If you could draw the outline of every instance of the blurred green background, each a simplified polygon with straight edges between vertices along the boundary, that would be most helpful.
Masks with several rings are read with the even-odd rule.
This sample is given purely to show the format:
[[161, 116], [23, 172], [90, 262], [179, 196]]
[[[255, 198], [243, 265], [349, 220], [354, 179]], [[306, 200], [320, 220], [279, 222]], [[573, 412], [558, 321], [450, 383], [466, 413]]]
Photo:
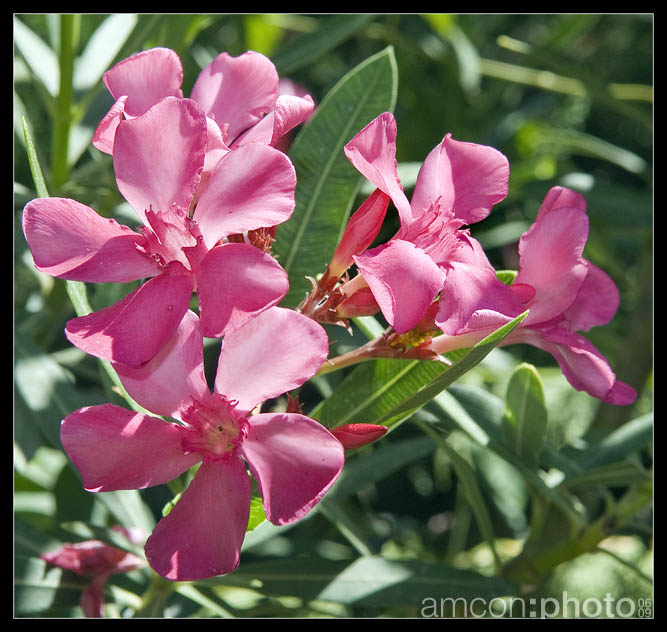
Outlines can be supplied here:
[[[457, 395], [476, 388], [502, 398], [510, 368], [524, 360], [537, 366], [544, 381], [549, 412], [565, 429], [560, 440], [572, 449], [594, 444], [631, 420], [652, 412], [653, 318], [653, 15], [444, 14], [338, 15], [317, 14], [115, 15], [115, 28], [129, 36], [96, 52], [90, 40], [109, 15], [81, 15], [75, 45], [84, 62], [74, 81], [76, 110], [65, 170], [52, 149], [54, 95], [57, 91], [57, 58], [41, 53], [39, 42], [57, 51], [60, 34], [58, 15], [22, 14], [15, 16], [14, 135], [15, 483], [15, 510], [21, 533], [33, 533], [33, 553], [64, 537], [57, 526], [70, 520], [110, 521], [110, 514], [82, 490], [58, 448], [57, 431], [63, 413], [108, 399], [97, 364], [70, 347], [63, 335], [64, 324], [74, 313], [62, 282], [34, 272], [20, 227], [21, 209], [35, 194], [24, 145], [21, 116], [29, 122], [51, 195], [71, 197], [127, 222], [123, 201], [115, 186], [111, 159], [89, 145], [95, 127], [113, 101], [99, 79], [111, 64], [141, 49], [162, 45], [174, 49], [183, 60], [186, 97], [201, 69], [223, 50], [235, 56], [251, 48], [270, 56], [281, 75], [299, 83], [319, 102], [346, 72], [373, 54], [393, 45], [399, 76], [396, 106], [398, 160], [408, 190], [414, 169], [447, 132], [459, 140], [492, 145], [507, 155], [511, 168], [509, 196], [473, 231], [498, 269], [517, 269], [516, 242], [532, 221], [548, 189], [557, 184], [575, 188], [587, 198], [591, 226], [585, 256], [610, 274], [622, 293], [618, 315], [609, 325], [586, 334], [609, 360], [618, 377], [636, 388], [640, 397], [633, 407], [613, 407], [571, 390], [549, 356], [527, 346], [496, 350], [490, 359], [464, 378]], [[383, 558], [442, 563], [487, 574], [493, 566], [446, 455], [434, 448], [417, 451], [411, 460], [360, 488], [343, 509]], [[604, 543], [608, 553], [592, 553], [560, 566], [536, 594], [592, 596], [651, 598], [652, 515], [645, 510], [632, 525]], [[237, 616], [420, 616], [418, 605], [385, 600], [311, 601], [302, 586], [286, 591], [263, 589], [249, 581], [247, 586], [209, 588], [208, 596]], [[484, 450], [469, 453], [491, 509], [500, 552], [511, 557], [526, 530], [529, 500], [513, 472]], [[246, 553], [247, 562], [291, 559], [315, 552], [322, 563], [338, 564], [355, 556], [354, 549], [331, 519], [319, 514]], [[211, 616], [211, 609], [182, 600], [171, 605], [174, 616]], [[125, 288], [104, 286], [90, 296], [95, 309], [124, 295]], [[405, 424], [385, 441], [388, 446], [422, 437], [412, 424]], [[66, 601], [62, 609], [20, 610], [19, 614], [76, 616], [76, 605]], [[171, 496], [161, 489], [142, 492], [143, 499], [157, 511]], [[645, 468], [652, 464], [650, 442], [632, 455]], [[390, 217], [383, 231], [389, 236], [396, 228]], [[139, 588], [116, 580], [127, 592]]]

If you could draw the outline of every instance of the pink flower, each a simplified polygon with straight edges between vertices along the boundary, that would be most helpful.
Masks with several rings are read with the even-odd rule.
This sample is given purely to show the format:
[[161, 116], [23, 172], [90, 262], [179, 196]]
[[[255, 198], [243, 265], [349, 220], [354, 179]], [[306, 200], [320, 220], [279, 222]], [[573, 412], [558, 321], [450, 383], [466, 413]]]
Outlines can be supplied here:
[[[103, 614], [104, 601], [103, 594], [104, 587], [109, 576], [113, 574], [125, 573], [146, 566], [145, 560], [133, 554], [97, 540], [89, 540], [72, 544], [68, 543], [57, 549], [41, 555], [42, 559], [49, 564], [74, 572], [82, 576], [92, 578], [91, 584], [83, 591], [80, 602], [85, 616], [89, 618], [101, 618]], [[121, 532], [131, 541], [136, 543], [136, 540], [129, 531], [116, 526], [114, 530]]]
[[367, 125], [345, 147], [345, 154], [355, 167], [374, 185], [391, 198], [399, 214], [400, 230], [389, 242], [353, 257], [361, 274], [373, 293], [384, 316], [397, 332], [403, 333], [414, 327], [443, 288], [451, 263], [461, 250], [472, 248], [469, 235], [462, 228], [486, 217], [494, 204], [506, 197], [509, 172], [508, 160], [498, 151], [490, 147], [457, 141], [448, 134], [429, 154], [421, 167], [411, 201], [406, 198], [397, 174], [396, 151], [396, 123], [392, 114], [387, 111]]
[[267, 518], [275, 524], [288, 524], [301, 518], [318, 503], [336, 479], [344, 464], [344, 448], [323, 425], [299, 413], [251, 413], [259, 404], [302, 385], [321, 366], [328, 354], [328, 337], [320, 325], [295, 311], [274, 306], [224, 338], [212, 394], [204, 374], [200, 321], [193, 312], [187, 312], [173, 338], [149, 364], [142, 368], [118, 367], [123, 386], [138, 403], [155, 414], [175, 418], [176, 424], [109, 404], [80, 409], [64, 418], [61, 428], [61, 443], [82, 475], [84, 488], [90, 491], [137, 489], [166, 483], [201, 462], [193, 480], [168, 515], [159, 522], [145, 546], [148, 561], [158, 573], [171, 580], [200, 579], [230, 572], [237, 566], [249, 516], [251, 485], [245, 463], [258, 485]]
[[[248, 51], [235, 58], [224, 52], [219, 54], [199, 75], [194, 84], [190, 97], [198, 103], [208, 117], [210, 132], [228, 147], [256, 141], [276, 146], [280, 138], [311, 115], [315, 104], [310, 96], [293, 94], [280, 87], [280, 80], [274, 65], [268, 58], [258, 52]], [[103, 81], [116, 102], [97, 127], [92, 143], [103, 152], [112, 153], [116, 128], [122, 119], [139, 116], [163, 98], [171, 96], [182, 98], [183, 68], [179, 56], [171, 49], [158, 47], [140, 52], [118, 63], [104, 74]]]
[[[556, 359], [564, 374], [573, 387], [611, 404], [626, 405], [635, 401], [636, 391], [630, 386], [617, 380], [606, 359], [589, 341], [578, 333], [608, 323], [617, 311], [619, 304], [619, 293], [612, 279], [603, 271], [581, 256], [589, 233], [585, 199], [580, 194], [565, 188], [555, 187], [550, 190], [541, 206], [535, 222], [519, 241], [520, 269], [512, 285], [507, 286], [499, 281], [481, 248], [473, 248], [471, 256], [448, 275], [446, 287], [440, 300], [441, 306], [435, 321], [446, 335], [435, 337], [430, 347], [438, 353], [477, 342], [496, 328], [528, 309], [530, 313], [501, 344], [527, 343], [547, 351]], [[470, 278], [483, 281], [472, 284]]]
[[172, 335], [189, 306], [193, 289], [197, 291], [204, 335], [216, 338], [281, 300], [289, 287], [286, 273], [272, 257], [247, 243], [230, 243], [227, 237], [263, 227], [271, 227], [288, 219], [293, 211], [296, 180], [293, 165], [282, 152], [262, 143], [249, 143], [225, 153], [210, 173], [205, 190], [200, 190], [207, 143], [207, 119], [193, 100], [167, 97], [139, 117], [120, 122], [116, 131], [113, 158], [118, 188], [143, 223], [138, 232], [102, 217], [89, 207], [70, 199], [46, 198], [33, 200], [24, 208], [23, 229], [38, 270], [59, 278], [93, 283], [116, 282], [122, 283], [151, 278], [118, 303], [94, 313], [68, 321], [65, 334], [74, 345], [96, 357], [136, 367], [150, 360]]

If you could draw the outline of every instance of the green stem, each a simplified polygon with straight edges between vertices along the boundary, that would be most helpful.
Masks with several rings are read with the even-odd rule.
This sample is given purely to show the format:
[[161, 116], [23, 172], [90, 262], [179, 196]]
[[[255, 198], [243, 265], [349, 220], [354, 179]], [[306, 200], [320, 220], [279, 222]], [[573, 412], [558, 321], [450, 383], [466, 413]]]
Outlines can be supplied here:
[[67, 180], [69, 175], [69, 166], [68, 157], [70, 130], [72, 123], [74, 52], [78, 38], [79, 16], [68, 14], [60, 15], [60, 40], [59, 63], [60, 76], [59, 81], [59, 92], [56, 100], [55, 115], [53, 127], [51, 165], [52, 169], [52, 186], [58, 190]]
[[134, 614], [134, 618], [164, 618], [164, 608], [169, 595], [178, 587], [177, 583], [166, 579], [160, 576], [157, 573], [151, 572], [151, 581], [147, 590], [142, 596], [142, 605]]
[[639, 511], [649, 504], [652, 498], [652, 486], [650, 482], [632, 488], [612, 507], [598, 519], [590, 524], [572, 539], [541, 551], [531, 551], [529, 556], [520, 555], [505, 567], [505, 577], [519, 583], [532, 584], [537, 582], [562, 563], [576, 558], [585, 553], [590, 553], [596, 551], [599, 543], [622, 527], [630, 523]]

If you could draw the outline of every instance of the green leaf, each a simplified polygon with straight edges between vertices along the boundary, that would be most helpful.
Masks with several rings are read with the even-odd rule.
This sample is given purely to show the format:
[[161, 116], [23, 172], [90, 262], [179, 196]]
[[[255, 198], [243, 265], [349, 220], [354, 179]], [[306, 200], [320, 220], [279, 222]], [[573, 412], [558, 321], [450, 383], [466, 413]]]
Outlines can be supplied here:
[[548, 419], [542, 382], [535, 367], [526, 363], [521, 363], [513, 372], [507, 388], [506, 399], [506, 413], [503, 420], [503, 427], [506, 444], [512, 448], [518, 457], [528, 463], [536, 465], [538, 455], [544, 446], [546, 439], [548, 424]]
[[33, 74], [46, 89], [51, 96], [57, 95], [59, 88], [59, 79], [60, 75], [57, 55], [48, 45], [23, 22], [15, 17], [13, 22], [14, 26], [14, 41], [23, 58]]
[[479, 363], [527, 316], [526, 311], [470, 348], [454, 351], [447, 356], [455, 362], [450, 366], [440, 361], [381, 359], [361, 364], [346, 377], [330, 397], [309, 414], [331, 428], [350, 422], [359, 422], [383, 424], [391, 429], [395, 428]]
[[290, 290], [284, 301], [285, 307], [295, 307], [311, 287], [307, 277], [323, 272], [333, 253], [347, 221], [361, 181], [361, 176], [343, 154], [343, 146], [369, 122], [383, 112], [392, 110], [395, 104], [397, 87], [397, 71], [393, 48], [388, 47], [360, 64], [345, 75], [325, 97], [313, 116], [297, 136], [290, 150], [290, 156], [297, 172], [296, 205], [290, 220], [278, 226], [273, 251], [290, 278]]
[[653, 413], [651, 412], [628, 422], [611, 433], [598, 443], [587, 450], [577, 462], [585, 469], [610, 463], [625, 458], [648, 444], [653, 437]]
[[289, 47], [273, 56], [273, 61], [280, 75], [285, 76], [316, 61], [333, 48], [348, 38], [375, 17], [371, 14], [340, 14], [323, 20], [318, 29], [311, 33], [304, 34], [292, 43]]
[[86, 90], [94, 86], [101, 78], [104, 72], [108, 69], [126, 41], [137, 23], [137, 15], [128, 13], [120, 13], [111, 15], [102, 22], [88, 41], [83, 52], [75, 61], [74, 76], [73, 81], [75, 90]]
[[346, 604], [360, 604], [372, 606], [404, 605], [417, 607], [429, 605], [431, 598], [439, 605], [441, 597], [449, 597], [490, 599], [497, 596], [513, 594], [516, 589], [513, 584], [503, 579], [482, 576], [476, 572], [414, 560], [389, 560], [374, 556], [359, 558], [333, 579], [316, 598]]
[[234, 573], [194, 583], [198, 586], [234, 586], [261, 589], [263, 595], [297, 595], [304, 600], [314, 599], [332, 601], [339, 603], [372, 606], [411, 606], [419, 610], [423, 601], [432, 598], [439, 604], [441, 597], [450, 597], [490, 599], [496, 596], [516, 594], [515, 584], [503, 579], [483, 576], [475, 572], [413, 560], [389, 560], [376, 556], [360, 557], [352, 563], [319, 558], [303, 557], [242, 564]]
[[36, 148], [32, 139], [32, 135], [30, 133], [28, 122], [24, 116], [22, 122], [25, 144], [32, 176], [38, 197], [43, 198], [48, 197], [48, 192], [43, 175], [37, 154]]

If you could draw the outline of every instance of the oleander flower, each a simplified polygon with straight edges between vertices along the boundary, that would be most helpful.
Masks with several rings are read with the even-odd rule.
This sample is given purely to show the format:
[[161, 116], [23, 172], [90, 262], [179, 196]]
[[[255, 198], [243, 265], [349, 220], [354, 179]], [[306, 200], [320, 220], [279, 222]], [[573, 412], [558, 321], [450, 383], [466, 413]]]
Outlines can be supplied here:
[[506, 197], [509, 169], [506, 157], [491, 147], [454, 140], [449, 133], [428, 155], [420, 169], [411, 200], [407, 199], [397, 174], [396, 151], [396, 123], [392, 114], [387, 111], [369, 123], [344, 147], [345, 154], [358, 171], [375, 186], [391, 198], [399, 214], [400, 228], [397, 234], [386, 243], [355, 256], [354, 260], [364, 281], [370, 288], [385, 318], [397, 332], [404, 333], [416, 325], [442, 289], [453, 260], [460, 256], [459, 251], [473, 248], [472, 239], [464, 227], [481, 220], [489, 214], [493, 205]]
[[[103, 590], [110, 575], [125, 573], [129, 571], [146, 567], [146, 561], [138, 556], [114, 546], [102, 542], [98, 540], [87, 540], [81, 542], [64, 544], [55, 550], [45, 553], [40, 556], [48, 564], [72, 571], [84, 577], [92, 578], [90, 585], [84, 589], [81, 596], [80, 603], [85, 616], [89, 618], [103, 618], [104, 604]], [[131, 542], [137, 544], [138, 540], [135, 533], [131, 530], [116, 526], [111, 529], [122, 534]]]
[[38, 270], [62, 279], [96, 283], [125, 283], [143, 279], [150, 279], [114, 305], [67, 322], [66, 334], [71, 343], [88, 353], [113, 362], [137, 366], [150, 361], [171, 336], [188, 308], [193, 290], [197, 292], [204, 335], [217, 338], [281, 300], [289, 287], [286, 273], [270, 255], [248, 243], [230, 242], [229, 237], [263, 227], [271, 227], [288, 219], [293, 211], [296, 177], [293, 165], [281, 151], [261, 143], [250, 142], [232, 150], [227, 150], [211, 172], [203, 192], [200, 187], [207, 145], [207, 118], [193, 100], [167, 97], [138, 117], [120, 122], [116, 131], [113, 155], [114, 169], [119, 190], [137, 214], [142, 224], [138, 232], [101, 216], [84, 204], [65, 198], [41, 198], [27, 203], [23, 215], [23, 230]]
[[[589, 229], [585, 199], [579, 194], [563, 187], [553, 187], [548, 193], [540, 208], [535, 222], [519, 241], [520, 268], [511, 286], [500, 282], [482, 249], [474, 248], [472, 256], [448, 275], [435, 322], [445, 334], [432, 339], [431, 348], [438, 353], [477, 342], [503, 324], [529, 309], [529, 315], [502, 341], [501, 346], [518, 343], [527, 343], [548, 352], [555, 358], [568, 381], [572, 386], [608, 403], [625, 406], [636, 400], [636, 392], [630, 385], [618, 381], [607, 360], [594, 345], [579, 333], [608, 323], [616, 313], [620, 300], [619, 293], [612, 279], [603, 271], [582, 256]], [[471, 283], [471, 279], [484, 279], [483, 283]]]
[[[234, 58], [225, 52], [220, 53], [199, 75], [193, 86], [190, 97], [199, 104], [207, 116], [211, 133], [217, 136], [228, 148], [254, 141], [276, 146], [282, 137], [313, 114], [314, 104], [312, 97], [282, 84], [274, 65], [268, 58], [258, 52], [248, 51]], [[169, 96], [182, 98], [183, 67], [178, 54], [169, 48], [157, 47], [134, 54], [117, 64], [104, 74], [103, 82], [116, 101], [97, 127], [92, 143], [104, 153], [112, 153], [116, 128], [121, 120], [139, 116], [162, 99]]]
[[138, 369], [125, 366], [117, 367], [123, 385], [134, 400], [153, 413], [176, 419], [177, 424], [109, 404], [80, 409], [67, 416], [61, 424], [61, 443], [82, 476], [84, 488], [93, 492], [123, 489], [139, 489], [168, 482], [197, 464], [201, 464], [190, 484], [170, 512], [157, 524], [145, 547], [147, 559], [156, 572], [171, 580], [194, 580], [231, 572], [238, 564], [249, 516], [251, 483], [246, 464], [258, 486], [268, 521], [284, 525], [300, 519], [317, 504], [338, 477], [344, 463], [344, 448], [320, 423], [299, 413], [254, 412], [259, 404], [302, 385], [321, 365], [328, 355], [328, 337], [320, 325], [293, 310], [273, 307], [224, 337], [212, 393], [204, 375], [202, 340], [199, 318], [189, 310], [168, 345], [147, 365]]

